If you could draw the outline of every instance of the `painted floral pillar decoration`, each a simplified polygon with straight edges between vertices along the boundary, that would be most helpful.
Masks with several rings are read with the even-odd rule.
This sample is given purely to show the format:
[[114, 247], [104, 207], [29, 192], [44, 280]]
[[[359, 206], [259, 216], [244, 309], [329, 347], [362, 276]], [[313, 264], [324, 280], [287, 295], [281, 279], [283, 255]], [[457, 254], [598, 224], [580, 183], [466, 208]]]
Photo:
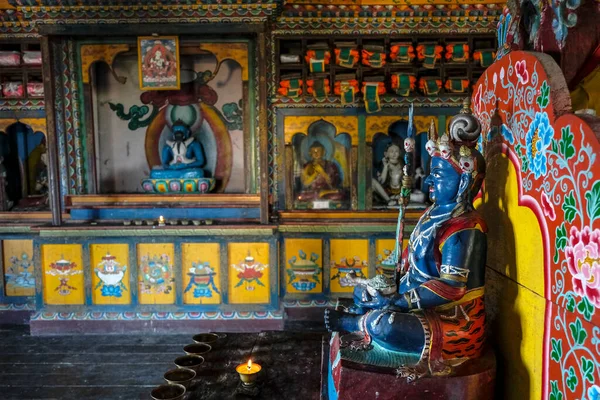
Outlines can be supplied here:
[[[596, 135], [600, 130], [597, 124], [595, 133], [587, 121], [568, 113], [570, 106], [567, 88], [560, 70], [547, 55], [537, 56], [514, 50], [489, 68], [476, 85], [473, 98], [475, 112], [482, 122], [482, 132], [489, 132], [479, 146], [489, 150], [501, 148], [518, 169], [520, 177], [520, 200], [535, 212], [540, 225], [544, 242], [544, 265], [545, 297], [550, 300], [546, 307], [543, 385], [544, 397], [552, 400], [575, 399], [600, 399], [600, 228], [600, 168], [597, 157], [600, 152], [600, 144]], [[502, 125], [495, 128], [491, 122], [497, 112], [501, 117]]]

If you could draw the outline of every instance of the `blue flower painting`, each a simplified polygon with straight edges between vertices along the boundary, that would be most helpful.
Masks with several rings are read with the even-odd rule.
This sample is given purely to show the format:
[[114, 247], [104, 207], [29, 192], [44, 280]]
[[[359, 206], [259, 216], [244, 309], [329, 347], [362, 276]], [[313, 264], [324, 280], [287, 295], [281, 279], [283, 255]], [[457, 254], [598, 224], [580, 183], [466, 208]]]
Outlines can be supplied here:
[[547, 173], [547, 150], [551, 143], [554, 134], [554, 130], [550, 124], [548, 116], [546, 112], [537, 112], [530, 126], [526, 138], [526, 153], [530, 168], [533, 172], [536, 179]]

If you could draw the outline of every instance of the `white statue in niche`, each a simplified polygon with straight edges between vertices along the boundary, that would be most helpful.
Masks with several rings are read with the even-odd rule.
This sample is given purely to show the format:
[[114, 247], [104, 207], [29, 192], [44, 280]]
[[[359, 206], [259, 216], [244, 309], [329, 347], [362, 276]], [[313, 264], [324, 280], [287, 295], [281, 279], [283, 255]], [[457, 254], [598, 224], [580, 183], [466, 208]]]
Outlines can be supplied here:
[[377, 178], [372, 178], [372, 184], [373, 190], [377, 193], [391, 206], [397, 205], [400, 197], [402, 184], [403, 168], [404, 165], [401, 158], [401, 149], [396, 143], [390, 143], [387, 148], [382, 159], [383, 169], [377, 174]]

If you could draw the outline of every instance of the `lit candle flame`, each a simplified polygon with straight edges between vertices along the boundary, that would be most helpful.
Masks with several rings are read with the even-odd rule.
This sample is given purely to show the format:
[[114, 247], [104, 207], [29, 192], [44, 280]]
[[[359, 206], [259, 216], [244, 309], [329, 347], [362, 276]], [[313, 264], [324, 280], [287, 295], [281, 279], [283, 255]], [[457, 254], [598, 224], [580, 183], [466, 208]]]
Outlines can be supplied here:
[[164, 218], [161, 214], [161, 216], [159, 216], [159, 223], [164, 223]]
[[250, 370], [251, 370], [252, 366], [252, 362], [251, 359], [249, 359], [247, 365], [247, 369]]

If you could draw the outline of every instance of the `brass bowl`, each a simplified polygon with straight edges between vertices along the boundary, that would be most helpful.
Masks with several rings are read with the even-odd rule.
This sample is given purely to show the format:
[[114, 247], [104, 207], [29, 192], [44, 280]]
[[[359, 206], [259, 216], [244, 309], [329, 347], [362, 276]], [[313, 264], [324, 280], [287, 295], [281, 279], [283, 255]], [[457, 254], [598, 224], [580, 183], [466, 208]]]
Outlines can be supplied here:
[[239, 375], [243, 385], [248, 386], [254, 386], [258, 378], [258, 375], [262, 368], [259, 364], [253, 364], [253, 367], [251, 371], [247, 370], [246, 364], [241, 364], [236, 367], [236, 371]]
[[169, 384], [178, 384], [183, 386], [188, 389], [196, 376], [196, 372], [194, 370], [187, 368], [178, 368], [176, 369], [170, 370], [165, 373], [164, 376], [165, 381]]
[[178, 384], [168, 384], [166, 385], [161, 385], [152, 390], [151, 395], [152, 399], [157, 400], [182, 400], [186, 392], [186, 388], [182, 385]]
[[190, 344], [183, 347], [184, 352], [189, 355], [200, 355], [205, 354], [211, 351], [212, 347], [210, 345], [203, 343], [193, 343], [195, 344]]
[[194, 355], [187, 355], [176, 358], [174, 362], [178, 368], [187, 368], [192, 370], [198, 372], [200, 368], [204, 361], [204, 359], [202, 356]]
[[212, 345], [221, 339], [223, 339], [227, 336], [224, 334], [219, 335], [214, 333], [202, 333], [200, 334], [194, 335], [193, 338], [194, 342]]

